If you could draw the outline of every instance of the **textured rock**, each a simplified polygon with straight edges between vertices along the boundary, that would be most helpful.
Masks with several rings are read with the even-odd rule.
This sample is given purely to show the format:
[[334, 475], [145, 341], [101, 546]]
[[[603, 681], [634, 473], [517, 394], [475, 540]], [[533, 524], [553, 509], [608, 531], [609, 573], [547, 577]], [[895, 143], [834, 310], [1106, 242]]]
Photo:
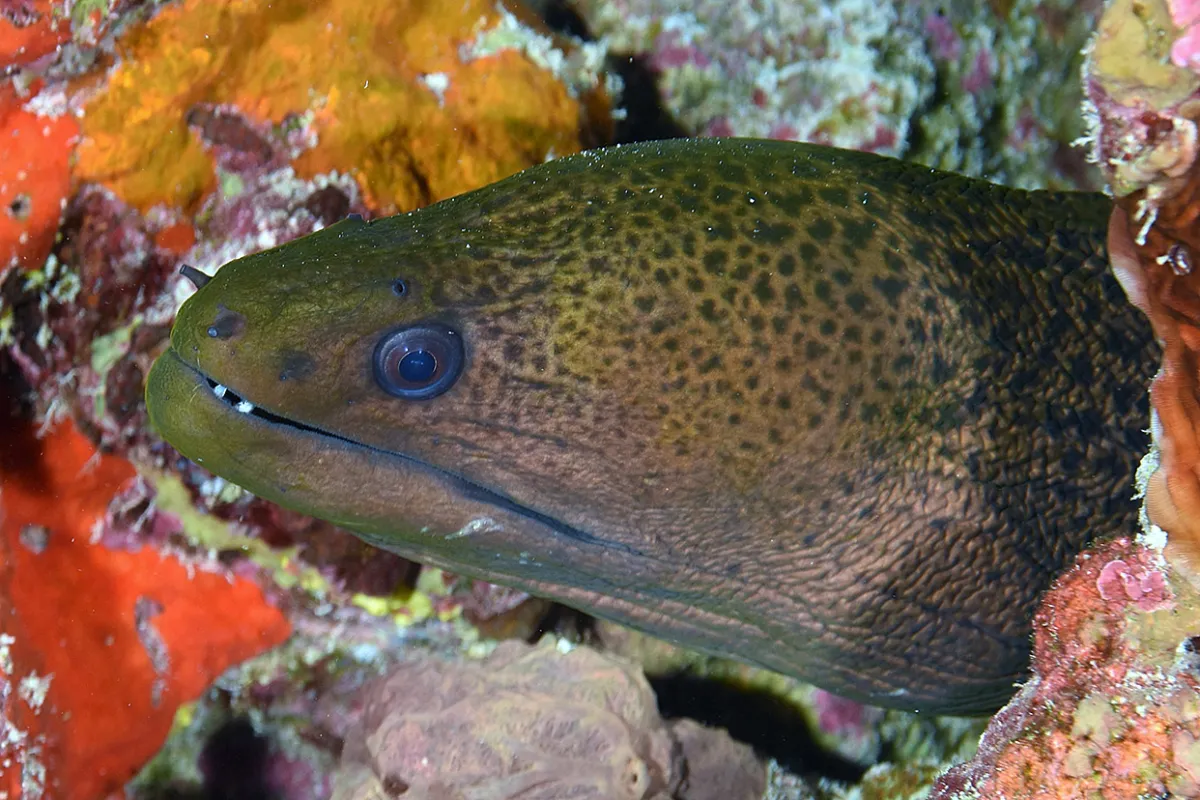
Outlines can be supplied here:
[[452, 664], [430, 658], [401, 665], [367, 694], [359, 730], [347, 737], [342, 774], [334, 796], [342, 800], [402, 794], [414, 800], [464, 796], [485, 800], [557, 800], [563, 798], [650, 800], [758, 800], [765, 788], [765, 770], [746, 746], [733, 743], [724, 732], [705, 729], [692, 722], [665, 723], [658, 715], [652, 693], [641, 672], [626, 662], [580, 647], [564, 654], [548, 643], [535, 648], [506, 641], [483, 663]]

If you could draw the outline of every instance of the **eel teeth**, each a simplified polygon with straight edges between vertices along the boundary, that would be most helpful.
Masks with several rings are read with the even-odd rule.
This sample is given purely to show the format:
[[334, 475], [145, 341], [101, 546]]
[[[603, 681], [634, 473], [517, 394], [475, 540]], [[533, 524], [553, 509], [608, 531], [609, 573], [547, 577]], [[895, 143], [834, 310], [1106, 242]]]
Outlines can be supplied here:
[[213, 393], [219, 398], [224, 398], [224, 397], [228, 388], [223, 385], [219, 384], [215, 384], [212, 388]]
[[255, 405], [245, 400], [241, 400], [235, 405], [235, 409], [239, 412], [245, 414], [249, 414], [254, 410]]

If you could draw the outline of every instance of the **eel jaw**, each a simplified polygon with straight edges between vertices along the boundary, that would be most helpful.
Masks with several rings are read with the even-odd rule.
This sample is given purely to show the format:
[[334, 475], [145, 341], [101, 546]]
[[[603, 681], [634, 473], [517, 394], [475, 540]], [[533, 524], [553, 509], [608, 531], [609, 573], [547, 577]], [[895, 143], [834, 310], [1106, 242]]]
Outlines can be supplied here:
[[[610, 552], [639, 555], [629, 544], [605, 540], [478, 483], [407, 454], [385, 450], [266, 410], [206, 375], [170, 348], [155, 362], [147, 378], [147, 406], [153, 427], [186, 457], [259, 496], [292, 509], [352, 529], [370, 543], [417, 560], [429, 561], [425, 546], [402, 547], [394, 530], [400, 525], [396, 509], [413, 505], [413, 497], [422, 499], [431, 512], [417, 527], [423, 540], [443, 529], [446, 536], [470, 535], [477, 541], [481, 520], [494, 520], [497, 534], [503, 528], [510, 544], [519, 545], [525, 559], [532, 548], [528, 536], [534, 533], [572, 547], [598, 547]], [[380, 486], [380, 472], [386, 472], [386, 485]]]

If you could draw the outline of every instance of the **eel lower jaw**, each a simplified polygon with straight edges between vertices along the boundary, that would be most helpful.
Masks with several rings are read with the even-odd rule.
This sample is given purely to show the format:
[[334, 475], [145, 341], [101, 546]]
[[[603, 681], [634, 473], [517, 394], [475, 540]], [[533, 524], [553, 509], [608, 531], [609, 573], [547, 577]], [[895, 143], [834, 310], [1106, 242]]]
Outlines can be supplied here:
[[[627, 544], [604, 539], [531, 507], [460, 474], [446, 470], [410, 455], [374, 446], [270, 411], [245, 398], [229, 386], [216, 381], [170, 348], [156, 362], [147, 381], [148, 408], [155, 427], [186, 456], [207, 467], [213, 467], [200, 453], [216, 435], [218, 418], [241, 423], [248, 439], [255, 435], [260, 442], [269, 439], [279, 442], [289, 437], [310, 437], [314, 450], [353, 452], [364, 458], [391, 463], [400, 471], [440, 485], [460, 498], [463, 504], [489, 508], [501, 516], [520, 519], [536, 528], [552, 531], [578, 546], [596, 546], [633, 555], [637, 552]], [[171, 403], [190, 405], [196, 414], [180, 413], [180, 408], [170, 408]], [[288, 487], [276, 487], [277, 496], [267, 498], [289, 505], [278, 496], [288, 493]], [[333, 522], [357, 530], [353, 521], [332, 518]], [[324, 516], [317, 508], [298, 508], [313, 516]], [[194, 395], [206, 391], [211, 396], [207, 403]], [[255, 485], [246, 486], [255, 494], [263, 494]], [[236, 476], [223, 475], [241, 485]], [[254, 475], [255, 481], [265, 476]]]

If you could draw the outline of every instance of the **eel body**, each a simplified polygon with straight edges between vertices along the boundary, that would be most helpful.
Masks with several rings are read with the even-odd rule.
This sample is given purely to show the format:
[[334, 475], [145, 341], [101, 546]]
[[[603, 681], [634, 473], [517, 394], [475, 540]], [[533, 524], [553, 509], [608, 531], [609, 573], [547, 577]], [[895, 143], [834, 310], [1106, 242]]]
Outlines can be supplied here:
[[1152, 334], [1107, 270], [1104, 236], [1110, 205], [1102, 195], [1018, 191], [885, 158], [800, 144], [749, 140], [684, 140], [617, 147], [564, 158], [411, 214], [372, 221], [349, 219], [303, 239], [227, 264], [185, 304], [147, 386], [151, 422], [182, 454], [265, 498], [342, 525], [371, 543], [410, 558], [536, 593], [704, 651], [732, 656], [873, 704], [946, 713], [982, 713], [1002, 705], [1026, 672], [1033, 610], [1057, 572], [1093, 537], [1134, 530], [1133, 472], [1147, 445], [1147, 386], [1158, 360]]

